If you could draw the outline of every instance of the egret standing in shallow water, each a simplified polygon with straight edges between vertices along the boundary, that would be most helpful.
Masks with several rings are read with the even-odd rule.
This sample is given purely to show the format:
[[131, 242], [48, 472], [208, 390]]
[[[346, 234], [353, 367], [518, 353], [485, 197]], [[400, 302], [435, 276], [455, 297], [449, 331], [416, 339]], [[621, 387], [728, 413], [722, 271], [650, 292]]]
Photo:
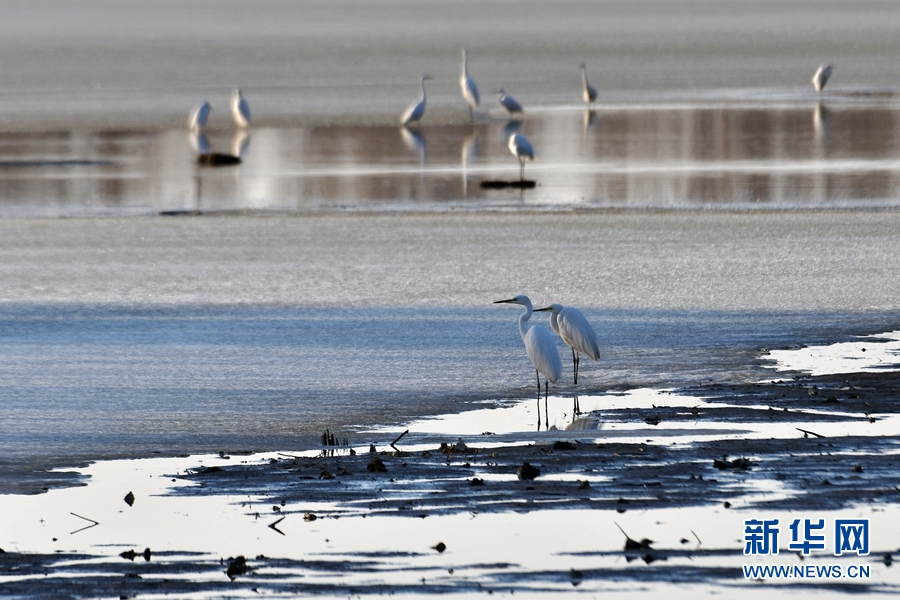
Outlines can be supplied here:
[[520, 161], [520, 181], [524, 181], [524, 165], [526, 158], [533, 161], [534, 159], [534, 152], [532, 146], [525, 136], [519, 133], [514, 133], [509, 137], [508, 144], [510, 152]]
[[580, 353], [588, 355], [594, 362], [600, 358], [599, 339], [596, 333], [582, 313], [574, 307], [565, 307], [559, 304], [552, 304], [546, 307], [534, 310], [536, 312], [551, 311], [549, 322], [552, 330], [557, 333], [572, 350], [574, 375], [574, 383], [577, 384], [578, 373], [580, 360]]
[[596, 100], [597, 96], [597, 90], [588, 83], [585, 63], [581, 63], [580, 68], [581, 68], [582, 76], [583, 99], [585, 103], [590, 104]]
[[233, 91], [230, 104], [231, 111], [235, 122], [240, 128], [247, 128], [249, 125], [251, 117], [249, 105], [247, 101], [243, 98], [241, 89], [236, 87]]
[[818, 68], [814, 75], [813, 74], [812, 82], [817, 92], [821, 92], [832, 73], [833, 69], [831, 65], [823, 64], [818, 67]]
[[476, 83], [469, 75], [467, 69], [467, 57], [465, 49], [462, 49], [462, 68], [460, 78], [460, 85], [462, 96], [467, 102], [470, 108], [470, 116], [474, 121], [474, 109], [479, 105], [480, 101], [479, 93]]
[[409, 106], [404, 112], [401, 117], [401, 124], [406, 125], [420, 120], [424, 115], [426, 107], [426, 100], [425, 81], [432, 78], [428, 75], [422, 75], [421, 82], [422, 94], [420, 99]]
[[202, 132], [205, 127], [212, 109], [210, 102], [204, 102], [204, 103], [194, 108], [189, 115], [188, 124], [189, 129], [194, 132]]
[[536, 371], [538, 396], [538, 426], [540, 426], [540, 411], [539, 404], [541, 387], [540, 382], [540, 375], [543, 374], [545, 378], [545, 425], [549, 427], [549, 417], [547, 413], [547, 403], [549, 382], [556, 382], [562, 376], [562, 366], [561, 359], [551, 334], [545, 327], [539, 324], [529, 324], [528, 322], [533, 312], [532, 303], [527, 295], [518, 295], [510, 299], [495, 301], [494, 304], [503, 303], [518, 304], [524, 307], [525, 311], [519, 318], [519, 332], [525, 346], [526, 352]]
[[510, 115], [519, 114], [523, 114], [524, 110], [520, 104], [511, 96], [507, 94], [503, 88], [499, 88], [496, 93], [499, 94], [498, 100], [501, 105]]

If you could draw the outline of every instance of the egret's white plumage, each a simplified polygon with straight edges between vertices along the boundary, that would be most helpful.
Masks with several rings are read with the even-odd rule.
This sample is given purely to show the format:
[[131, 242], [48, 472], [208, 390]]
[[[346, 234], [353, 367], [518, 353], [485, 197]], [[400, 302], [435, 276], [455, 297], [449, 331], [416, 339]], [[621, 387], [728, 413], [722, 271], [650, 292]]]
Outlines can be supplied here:
[[230, 105], [232, 114], [235, 122], [239, 127], [244, 128], [248, 127], [250, 122], [251, 116], [248, 102], [242, 97], [242, 91], [238, 88], [233, 89]]
[[212, 108], [210, 102], [205, 102], [194, 108], [189, 115], [188, 124], [189, 129], [196, 132], [202, 131], [206, 125]]
[[528, 323], [533, 311], [532, 303], [527, 295], [518, 295], [512, 298], [494, 302], [495, 304], [502, 303], [519, 304], [525, 308], [525, 312], [518, 319], [520, 335], [525, 346], [526, 352], [536, 371], [538, 390], [538, 401], [540, 397], [540, 375], [543, 374], [545, 378], [545, 403], [548, 393], [549, 382], [556, 382], [562, 375], [562, 362], [552, 336], [548, 330], [542, 325]]
[[582, 313], [574, 307], [563, 306], [559, 304], [552, 304], [546, 307], [534, 310], [536, 312], [551, 311], [549, 322], [552, 330], [557, 333], [572, 350], [573, 357], [574, 383], [577, 383], [580, 354], [585, 354], [595, 361], [600, 358], [599, 339], [596, 333]]
[[519, 133], [514, 133], [509, 137], [508, 144], [510, 152], [520, 161], [520, 179], [524, 180], [524, 164], [526, 159], [534, 161], [534, 151], [532, 146], [525, 136]]
[[467, 68], [467, 57], [465, 49], [462, 49], [462, 63], [460, 79], [460, 85], [462, 96], [467, 102], [470, 108], [470, 114], [474, 119], [474, 109], [480, 104], [480, 98], [477, 86], [474, 80], [469, 76]]
[[401, 124], [406, 125], [419, 120], [423, 117], [426, 107], [426, 100], [425, 81], [432, 78], [427, 75], [422, 75], [421, 82], [422, 94], [420, 99], [409, 106], [401, 116]]
[[588, 83], [585, 63], [581, 63], [580, 67], [582, 74], [582, 78], [583, 98], [584, 102], [589, 104], [594, 102], [597, 97], [597, 90]]
[[505, 92], [504, 88], [501, 88], [497, 91], [498, 95], [498, 100], [502, 107], [506, 109], [509, 114], [523, 114], [524, 111], [521, 105], [511, 96]]
[[831, 65], [823, 64], [818, 67], [818, 68], [813, 76], [812, 82], [817, 92], [821, 92], [832, 73], [833, 69]]

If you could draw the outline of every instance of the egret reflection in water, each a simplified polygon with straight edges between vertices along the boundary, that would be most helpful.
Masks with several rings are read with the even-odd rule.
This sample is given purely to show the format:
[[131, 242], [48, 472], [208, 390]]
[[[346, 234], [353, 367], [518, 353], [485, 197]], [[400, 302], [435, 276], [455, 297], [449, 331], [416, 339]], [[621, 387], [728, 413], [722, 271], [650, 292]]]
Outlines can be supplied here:
[[210, 145], [206, 134], [201, 131], [194, 129], [189, 132], [188, 137], [189, 142], [193, 150], [197, 154], [206, 154], [210, 152]]
[[248, 129], [244, 128], [237, 129], [233, 136], [231, 149], [232, 155], [240, 158], [244, 157], [248, 150], [251, 142], [251, 137]]
[[584, 112], [583, 119], [583, 127], [585, 132], [592, 128], [596, 126], [598, 117], [595, 110], [589, 109]]
[[401, 136], [405, 145], [412, 151], [418, 154], [421, 162], [424, 163], [426, 156], [426, 141], [424, 135], [418, 130], [409, 128], [403, 124], [400, 128]]
[[831, 115], [829, 109], [822, 103], [820, 102], [815, 105], [813, 116], [813, 123], [816, 137], [819, 138], [824, 139], [829, 137], [831, 133]]
[[465, 138], [461, 146], [461, 155], [460, 159], [461, 163], [462, 179], [462, 198], [468, 198], [468, 165], [477, 159], [480, 149], [480, 137], [473, 131], [470, 135]]

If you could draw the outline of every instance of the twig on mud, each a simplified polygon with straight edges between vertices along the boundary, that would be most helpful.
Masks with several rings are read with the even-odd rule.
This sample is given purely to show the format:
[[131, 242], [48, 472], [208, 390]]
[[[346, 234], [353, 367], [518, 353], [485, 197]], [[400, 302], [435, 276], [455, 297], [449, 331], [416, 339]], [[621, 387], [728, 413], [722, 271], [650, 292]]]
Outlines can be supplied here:
[[284, 536], [286, 534], [277, 528], [277, 525], [283, 521], [283, 520], [287, 517], [283, 516], [281, 518], [267, 526], [280, 534]]
[[806, 438], [807, 435], [812, 435], [819, 438], [825, 438], [826, 436], [810, 431], [797, 427], [796, 429], [804, 433]]
[[402, 438], [407, 434], [409, 433], [409, 430], [406, 430], [396, 438], [390, 445], [395, 451], [400, 451], [396, 448], [395, 444]]
[[99, 525], [99, 522], [89, 518], [84, 517], [73, 512], [70, 512], [70, 514], [79, 518], [86, 521], [90, 522], [92, 524], [79, 529], [74, 531], [69, 534], [72, 535], [93, 527]]
[[702, 545], [702, 542], [697, 534], [692, 530], [690, 530], [691, 532], [697, 540], [698, 542], [698, 546]]

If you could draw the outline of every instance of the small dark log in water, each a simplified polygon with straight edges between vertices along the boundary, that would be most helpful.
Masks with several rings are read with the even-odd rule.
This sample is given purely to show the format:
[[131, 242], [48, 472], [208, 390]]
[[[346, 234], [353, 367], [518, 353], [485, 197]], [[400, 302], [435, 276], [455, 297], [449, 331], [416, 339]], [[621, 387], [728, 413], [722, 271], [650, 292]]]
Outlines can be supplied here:
[[483, 189], [504, 189], [508, 188], [527, 189], [532, 189], [536, 187], [536, 181], [532, 180], [515, 180], [511, 181], [497, 180], [489, 180], [480, 182], [480, 187]]
[[241, 163], [241, 159], [240, 157], [227, 154], [217, 153], [205, 153], [203, 154], [199, 154], [196, 161], [198, 165], [214, 167], [236, 165]]

